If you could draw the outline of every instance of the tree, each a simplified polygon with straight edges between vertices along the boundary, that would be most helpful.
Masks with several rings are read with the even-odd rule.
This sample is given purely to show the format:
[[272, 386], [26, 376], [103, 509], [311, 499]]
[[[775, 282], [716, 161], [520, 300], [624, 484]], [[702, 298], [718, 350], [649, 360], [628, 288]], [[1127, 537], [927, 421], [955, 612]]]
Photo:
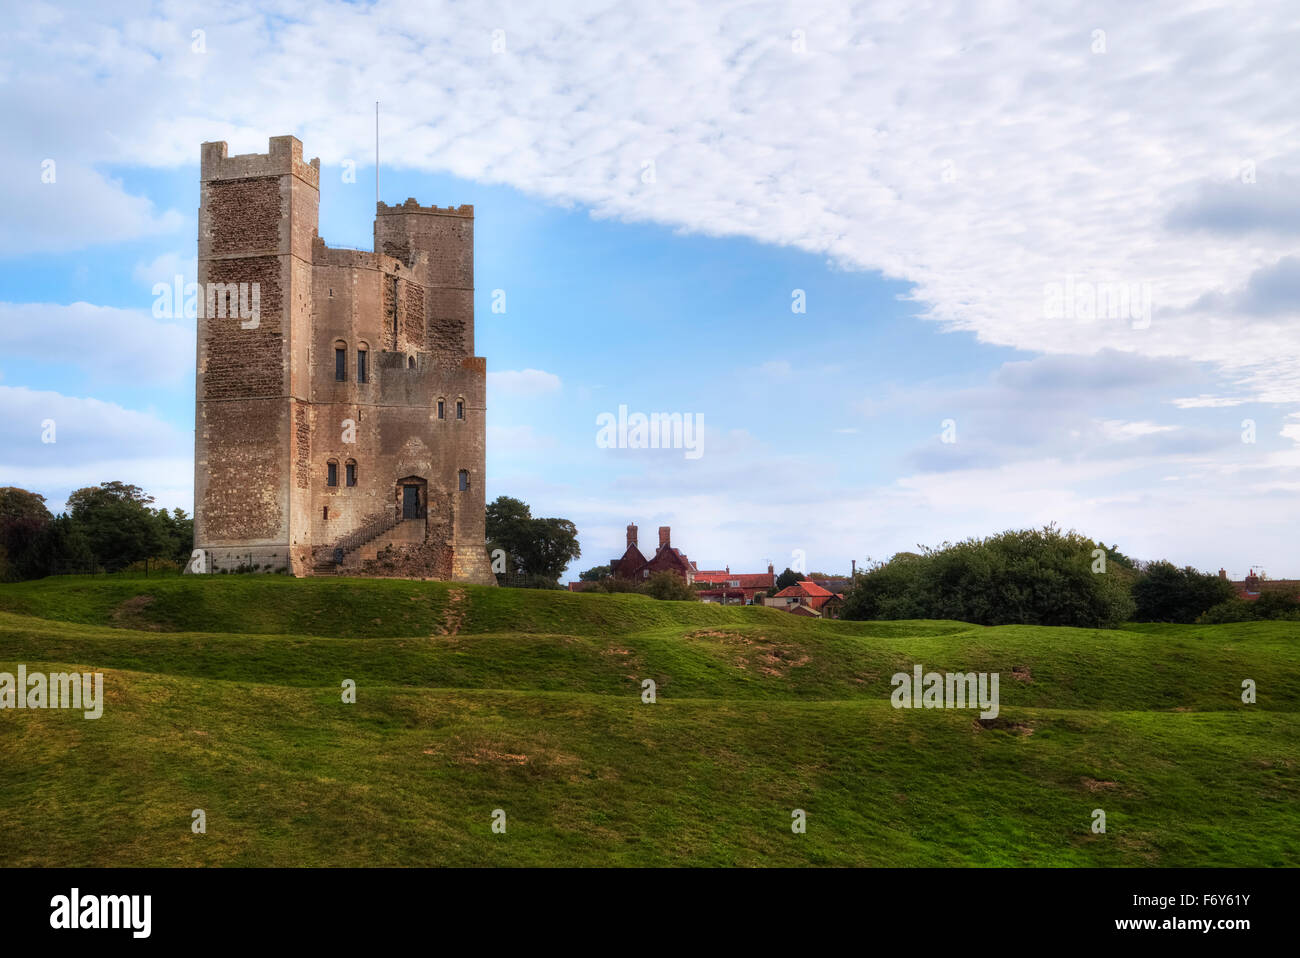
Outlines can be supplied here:
[[1153, 622], [1191, 623], [1213, 607], [1236, 597], [1236, 592], [1230, 582], [1211, 573], [1203, 573], [1189, 566], [1181, 569], [1164, 559], [1150, 564], [1133, 582], [1132, 593], [1136, 606], [1135, 617], [1138, 621]]
[[787, 567], [776, 579], [776, 590], [779, 591], [802, 580], [804, 578]]
[[513, 497], [501, 496], [488, 505], [486, 511], [486, 529], [489, 550], [500, 549], [505, 553], [507, 570], [510, 574], [554, 582], [558, 580], [569, 563], [581, 555], [576, 526], [570, 520], [558, 518], [533, 518], [529, 505]]
[[117, 571], [136, 561], [155, 556], [167, 547], [168, 540], [151, 505], [154, 499], [137, 486], [114, 481], [74, 491], [68, 498], [68, 513], [83, 532], [96, 561], [108, 571]]
[[93, 563], [93, 555], [88, 541], [79, 525], [66, 514], [61, 514], [46, 525], [40, 532], [26, 556], [22, 568], [23, 578], [38, 578], [51, 575], [83, 574], [91, 570]]
[[193, 519], [187, 515], [185, 511], [177, 508], [169, 512], [161, 508], [155, 511], [156, 520], [162, 542], [162, 548], [154, 558], [167, 558], [184, 564], [192, 553], [194, 537], [193, 526]]
[[598, 581], [605, 578], [611, 574], [611, 567], [607, 564], [593, 567], [580, 573], [579, 576], [580, 581]]
[[11, 581], [27, 577], [25, 570], [27, 554], [35, 543], [42, 531], [52, 519], [43, 496], [17, 487], [2, 487], [0, 491], [0, 581]]
[[682, 577], [670, 571], [665, 570], [652, 574], [639, 591], [659, 600], [696, 601], [697, 597], [695, 592], [685, 581]]
[[930, 618], [959, 620], [984, 625], [1013, 624], [1115, 628], [1134, 611], [1129, 589], [1133, 573], [1121, 562], [1108, 563], [1103, 570], [1094, 554], [1100, 548], [1092, 541], [1072, 531], [1064, 534], [1053, 524], [1040, 529], [1010, 530], [995, 536], [922, 549], [921, 553], [899, 553], [886, 563], [877, 563], [861, 574], [847, 596], [841, 617], [860, 619]]

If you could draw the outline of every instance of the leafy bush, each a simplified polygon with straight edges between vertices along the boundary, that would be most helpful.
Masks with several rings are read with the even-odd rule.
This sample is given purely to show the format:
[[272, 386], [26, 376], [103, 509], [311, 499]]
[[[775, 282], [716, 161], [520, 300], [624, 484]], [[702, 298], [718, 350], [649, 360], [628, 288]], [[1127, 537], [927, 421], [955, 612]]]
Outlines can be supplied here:
[[1256, 618], [1254, 603], [1237, 598], [1233, 598], [1215, 605], [1199, 616], [1195, 621], [1199, 624], [1224, 624], [1251, 621]]
[[1214, 605], [1195, 620], [1197, 624], [1220, 624], [1260, 620], [1281, 620], [1300, 621], [1300, 598], [1283, 592], [1263, 591], [1257, 600], [1251, 601], [1235, 598]]
[[154, 557], [148, 559], [135, 561], [122, 570], [129, 573], [170, 574], [181, 574], [185, 563], [166, 557]]
[[696, 590], [687, 584], [680, 576], [668, 571], [653, 573], [647, 580], [639, 581], [612, 576], [599, 580], [596, 591], [624, 594], [630, 593], [641, 594], [660, 600], [697, 601]]
[[1135, 620], [1147, 622], [1191, 623], [1208, 610], [1237, 596], [1230, 582], [1211, 573], [1203, 573], [1189, 566], [1181, 569], [1164, 560], [1150, 563], [1133, 584], [1132, 593], [1136, 605]]
[[521, 573], [522, 574], [498, 574], [496, 578], [499, 586], [509, 588], [535, 589], [550, 590], [561, 590], [565, 588], [555, 580], [545, 575]]
[[1300, 598], [1288, 593], [1265, 589], [1253, 603], [1256, 618], [1278, 620], [1295, 620], [1300, 619]]
[[[1037, 530], [1010, 530], [986, 539], [972, 539], [935, 548], [923, 547], [921, 553], [899, 553], [886, 563], [877, 563], [860, 576], [847, 596], [841, 617], [851, 619], [891, 619], [914, 618], [952, 619], [986, 625], [1015, 624], [1115, 628], [1131, 616], [1134, 604], [1128, 593], [1133, 574], [1127, 558], [1072, 531], [1065, 534], [1053, 524]], [[1106, 555], [1104, 565], [1096, 554], [1099, 549]]]
[[666, 571], [653, 573], [639, 590], [655, 599], [679, 601], [697, 601], [695, 590], [688, 586], [684, 579], [672, 572]]
[[598, 581], [598, 590], [608, 593], [638, 593], [642, 591], [641, 584], [629, 579], [618, 577], [608, 577]]

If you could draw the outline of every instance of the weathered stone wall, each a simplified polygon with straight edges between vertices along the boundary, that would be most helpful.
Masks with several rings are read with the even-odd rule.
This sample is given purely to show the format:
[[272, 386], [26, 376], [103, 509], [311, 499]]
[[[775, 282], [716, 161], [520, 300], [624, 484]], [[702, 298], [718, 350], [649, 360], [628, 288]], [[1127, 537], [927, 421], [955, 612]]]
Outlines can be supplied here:
[[[259, 328], [242, 330], [239, 318], [200, 320], [198, 407], [196, 418], [196, 547], [222, 551], [228, 560], [254, 547], [291, 556], [295, 573], [310, 572], [313, 557], [379, 517], [401, 515], [402, 480], [420, 485], [424, 516], [403, 521], [384, 540], [395, 543], [382, 570], [355, 560], [373, 573], [493, 582], [484, 546], [485, 361], [473, 355], [473, 208], [441, 209], [414, 204], [377, 208], [375, 253], [329, 249], [316, 234], [319, 165], [302, 163], [300, 142], [278, 136], [267, 154], [227, 157], [225, 144], [204, 144], [199, 253], [201, 281], [258, 282], [262, 291]], [[346, 377], [336, 381], [335, 348], [345, 349]], [[367, 351], [367, 382], [358, 381], [358, 349]], [[327, 485], [328, 463], [337, 465], [337, 485]], [[347, 485], [348, 464], [355, 464], [356, 485]], [[461, 471], [468, 475], [468, 489], [459, 489]]]

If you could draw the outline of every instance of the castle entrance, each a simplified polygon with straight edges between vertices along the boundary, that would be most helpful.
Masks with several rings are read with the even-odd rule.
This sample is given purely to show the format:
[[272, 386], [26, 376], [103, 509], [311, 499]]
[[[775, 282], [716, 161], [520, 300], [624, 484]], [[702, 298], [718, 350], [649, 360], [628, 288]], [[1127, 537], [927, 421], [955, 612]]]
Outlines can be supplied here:
[[402, 520], [418, 519], [420, 515], [420, 489], [418, 485], [408, 484], [402, 486]]

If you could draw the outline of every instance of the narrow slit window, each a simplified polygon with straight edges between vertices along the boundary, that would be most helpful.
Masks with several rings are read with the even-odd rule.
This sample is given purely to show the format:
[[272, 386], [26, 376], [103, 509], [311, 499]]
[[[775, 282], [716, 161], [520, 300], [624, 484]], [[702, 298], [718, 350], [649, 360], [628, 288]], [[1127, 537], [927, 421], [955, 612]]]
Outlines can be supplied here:
[[469, 487], [469, 473], [465, 470], [459, 470], [459, 491], [467, 491]]
[[445, 401], [440, 399], [437, 404], [437, 418], [441, 420], [445, 418]]
[[336, 347], [335, 352], [335, 380], [341, 382], [346, 381], [346, 349]]

